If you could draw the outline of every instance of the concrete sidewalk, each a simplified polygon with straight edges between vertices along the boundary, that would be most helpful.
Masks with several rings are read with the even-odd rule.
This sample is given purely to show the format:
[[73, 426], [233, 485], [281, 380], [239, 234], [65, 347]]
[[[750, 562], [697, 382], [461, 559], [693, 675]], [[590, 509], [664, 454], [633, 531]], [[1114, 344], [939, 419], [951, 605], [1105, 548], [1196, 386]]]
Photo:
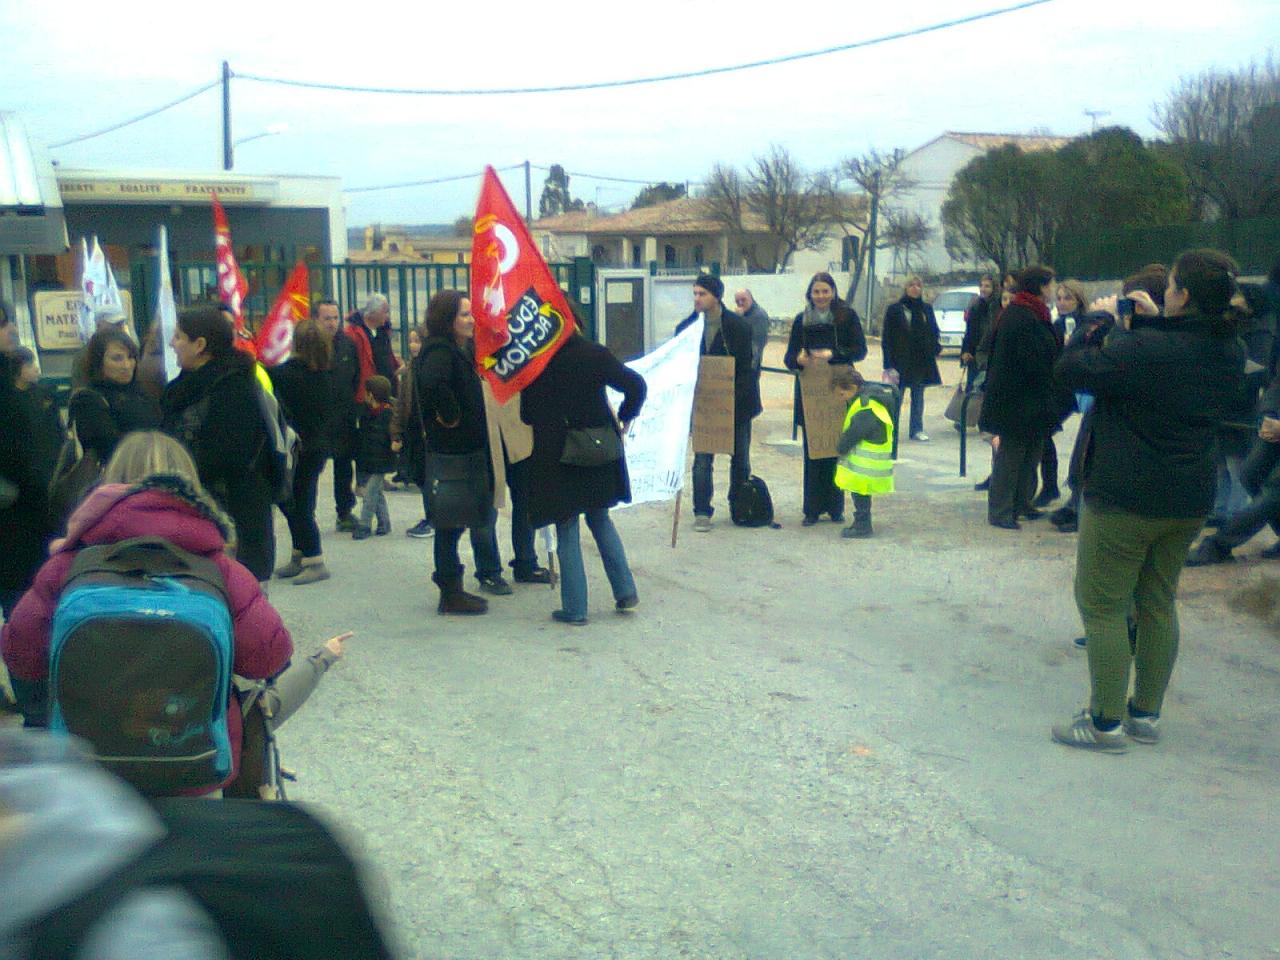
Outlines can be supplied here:
[[[1070, 641], [1081, 629], [1071, 596], [1075, 540], [1040, 522], [1015, 533], [991, 529], [972, 483], [986, 475], [988, 454], [971, 433], [971, 477], [956, 477], [956, 432], [940, 417], [951, 388], [929, 391], [928, 445], [902, 441], [897, 495], [875, 502], [875, 539], [845, 542], [834, 523], [800, 529], [800, 450], [789, 442], [791, 382], [778, 374], [766, 379], [767, 411], [757, 422], [753, 469], [770, 483], [782, 530], [733, 528], [723, 498], [728, 462], [717, 462], [717, 524], [710, 534], [694, 534], [687, 500], [677, 549], [670, 548], [671, 504], [615, 512], [642, 597], [636, 615], [616, 616], [591, 538], [584, 536], [593, 622], [583, 629], [551, 623], [555, 591], [523, 585], [480, 618], [438, 618], [429, 577], [431, 544], [402, 536], [421, 515], [416, 493], [389, 497], [396, 535], [359, 542], [335, 535], [326, 475], [320, 513], [332, 581], [296, 589], [279, 581], [270, 591], [304, 653], [341, 628], [357, 630], [349, 654], [281, 734], [285, 763], [301, 771], [291, 797], [317, 804], [346, 829], [379, 876], [407, 957], [1002, 958], [1260, 958], [1280, 956], [1277, 805], [1280, 800], [1280, 643], [1271, 629], [1231, 608], [1235, 585], [1265, 575], [1266, 563], [1186, 571], [1182, 582], [1183, 649], [1165, 712], [1163, 742], [1118, 756], [1093, 756], [1051, 744], [1048, 729], [1087, 697], [1087, 665]], [[1072, 430], [1058, 440], [1064, 478]]]

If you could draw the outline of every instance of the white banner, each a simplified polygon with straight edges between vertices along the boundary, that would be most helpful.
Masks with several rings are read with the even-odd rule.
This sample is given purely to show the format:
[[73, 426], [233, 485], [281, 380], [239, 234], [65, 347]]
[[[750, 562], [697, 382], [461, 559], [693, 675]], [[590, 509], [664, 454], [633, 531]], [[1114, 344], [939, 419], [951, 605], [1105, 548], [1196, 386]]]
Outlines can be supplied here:
[[158, 229], [158, 248], [159, 252], [157, 278], [157, 299], [153, 323], [157, 325], [163, 361], [164, 378], [166, 382], [172, 381], [180, 372], [176, 355], [171, 343], [177, 328], [177, 311], [171, 281], [166, 226], [162, 224]]
[[[639, 416], [633, 421], [625, 438], [626, 456], [630, 479], [633, 504], [667, 500], [675, 496], [683, 484], [694, 394], [697, 383], [703, 324], [700, 320], [652, 352], [626, 365], [644, 377], [648, 387], [646, 401]], [[621, 404], [621, 395], [610, 390], [610, 399], [615, 409]]]

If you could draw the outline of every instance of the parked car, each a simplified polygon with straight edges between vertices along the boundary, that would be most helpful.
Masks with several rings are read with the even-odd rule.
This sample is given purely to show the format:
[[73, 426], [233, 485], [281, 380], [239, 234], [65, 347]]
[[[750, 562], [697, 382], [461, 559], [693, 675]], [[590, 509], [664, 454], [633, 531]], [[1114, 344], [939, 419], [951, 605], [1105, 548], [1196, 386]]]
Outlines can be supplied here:
[[947, 289], [936, 296], [932, 303], [941, 336], [941, 345], [944, 351], [953, 350], [959, 354], [965, 331], [965, 314], [979, 293], [978, 286], [966, 286]]

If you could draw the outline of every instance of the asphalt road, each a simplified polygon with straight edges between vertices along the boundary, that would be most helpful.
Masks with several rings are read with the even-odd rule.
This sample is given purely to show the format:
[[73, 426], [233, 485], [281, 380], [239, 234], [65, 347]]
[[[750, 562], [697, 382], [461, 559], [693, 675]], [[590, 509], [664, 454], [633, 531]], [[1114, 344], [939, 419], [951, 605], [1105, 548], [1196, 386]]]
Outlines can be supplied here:
[[[417, 495], [390, 495], [396, 535], [359, 542], [332, 534], [332, 502], [322, 494], [321, 515], [332, 581], [271, 591], [303, 652], [341, 628], [357, 631], [348, 656], [280, 735], [286, 763], [300, 772], [291, 797], [317, 805], [360, 849], [405, 956], [465, 958], [1263, 958], [1280, 956], [1280, 863], [1276, 835], [1280, 780], [1280, 643], [1276, 629], [1236, 609], [1239, 585], [1280, 575], [1280, 566], [1257, 562], [1185, 573], [1182, 594], [1183, 649], [1164, 714], [1162, 743], [1115, 756], [1090, 755], [1050, 743], [1049, 725], [1070, 715], [1087, 697], [1086, 662], [1070, 641], [1081, 630], [1072, 599], [1074, 539], [1039, 523], [1014, 534], [990, 528], [972, 482], [985, 476], [988, 453], [972, 438], [977, 473], [956, 477], [957, 435], [941, 417], [949, 389], [929, 391], [929, 444], [902, 442], [897, 495], [875, 501], [875, 539], [844, 542], [834, 524], [800, 528], [800, 453], [789, 440], [791, 382], [773, 375], [756, 432], [753, 469], [770, 483], [782, 530], [734, 529], [722, 500], [728, 465], [717, 463], [720, 511], [713, 532], [695, 535], [687, 508], [673, 550], [669, 503], [616, 512], [642, 599], [634, 616], [615, 616], [602, 569], [584, 533], [593, 621], [582, 629], [551, 623], [555, 592], [523, 585], [479, 619], [437, 617], [428, 542], [401, 535], [420, 515]], [[1073, 425], [1058, 443], [1064, 472]]]

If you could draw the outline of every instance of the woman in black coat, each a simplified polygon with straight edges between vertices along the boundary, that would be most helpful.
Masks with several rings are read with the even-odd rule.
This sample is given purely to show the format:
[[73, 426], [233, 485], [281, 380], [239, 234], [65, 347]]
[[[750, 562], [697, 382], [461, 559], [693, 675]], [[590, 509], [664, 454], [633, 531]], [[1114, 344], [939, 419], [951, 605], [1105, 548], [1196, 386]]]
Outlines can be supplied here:
[[[789, 369], [798, 371], [811, 365], [854, 364], [865, 358], [867, 347], [860, 320], [855, 311], [837, 296], [834, 279], [828, 273], [820, 272], [813, 276], [806, 291], [807, 307], [795, 317], [783, 363]], [[803, 483], [803, 525], [813, 525], [826, 512], [834, 522], [843, 522], [844, 492], [835, 486], [834, 479], [837, 457], [811, 458], [808, 451], [806, 430]], [[799, 378], [797, 376], [793, 403], [799, 425], [804, 423]]]
[[47, 489], [54, 468], [62, 433], [56, 410], [45, 408], [46, 398], [41, 394], [16, 389], [15, 382], [23, 364], [14, 354], [0, 350], [0, 478], [7, 493], [0, 502], [0, 606], [6, 619], [46, 558], [46, 545], [53, 532], [48, 522]]
[[290, 500], [281, 506], [289, 528], [292, 544], [291, 560], [274, 572], [277, 577], [292, 579], [294, 585], [303, 585], [328, 579], [330, 575], [323, 558], [320, 532], [315, 518], [319, 477], [330, 454], [330, 407], [333, 390], [331, 367], [332, 348], [330, 339], [314, 320], [308, 319], [298, 324], [294, 331], [292, 356], [283, 363], [269, 370], [275, 393], [288, 422], [300, 439]]
[[[533, 527], [556, 523], [561, 574], [561, 608], [551, 615], [558, 621], [580, 625], [587, 621], [587, 583], [581, 554], [579, 516], [583, 514], [596, 542], [619, 611], [631, 610], [639, 600], [621, 540], [609, 516], [609, 508], [620, 502], [630, 502], [631, 495], [625, 455], [612, 462], [593, 467], [566, 465], [561, 462], [569, 429], [603, 427], [625, 430], [641, 409], [648, 389], [642, 377], [622, 364], [608, 349], [576, 333], [559, 349], [536, 380], [521, 393], [521, 416], [533, 429], [534, 441], [530, 470], [531, 479], [530, 520]], [[606, 386], [621, 392], [624, 398], [616, 418], [606, 399]]]
[[200, 481], [235, 523], [237, 538], [237, 558], [261, 582], [269, 581], [274, 563], [271, 486], [263, 470], [268, 439], [259, 402], [256, 361], [234, 347], [234, 332], [222, 310], [213, 304], [186, 308], [178, 314], [176, 331], [171, 341], [181, 372], [165, 389], [162, 399], [162, 430], [185, 444], [197, 466]]
[[137, 345], [123, 330], [107, 327], [98, 331], [91, 337], [77, 362], [77, 380], [84, 386], [74, 392], [68, 404], [68, 419], [85, 451], [94, 455], [105, 466], [122, 436], [132, 431], [157, 429], [162, 421], [159, 404], [140, 389], [136, 377], [139, 354]]
[[932, 305], [922, 300], [923, 285], [920, 277], [912, 276], [907, 280], [902, 297], [886, 309], [882, 333], [883, 366], [886, 371], [896, 371], [900, 388], [910, 394], [909, 435], [915, 441], [929, 441], [923, 425], [925, 387], [942, 383], [936, 360], [941, 351], [940, 333]]
[[995, 435], [993, 467], [988, 494], [988, 515], [991, 525], [1005, 529], [1019, 529], [1018, 518], [1037, 519], [1044, 514], [1031, 505], [1045, 436], [1058, 423], [1058, 408], [1054, 398], [1053, 366], [1060, 349], [1052, 324], [1048, 303], [1053, 295], [1053, 272], [1044, 266], [1031, 266], [1018, 274], [1018, 291], [1001, 315], [993, 344], [979, 426], [984, 431]]
[[462, 590], [463, 567], [458, 556], [458, 544], [464, 529], [470, 528], [472, 549], [482, 590], [499, 596], [513, 592], [503, 576], [494, 533], [493, 482], [482, 388], [473, 357], [474, 320], [469, 298], [457, 291], [437, 291], [427, 306], [424, 328], [426, 337], [415, 363], [415, 381], [427, 450], [427, 482], [431, 489], [432, 517], [435, 527], [433, 580], [440, 589], [439, 614], [480, 614], [487, 611], [487, 600]]

